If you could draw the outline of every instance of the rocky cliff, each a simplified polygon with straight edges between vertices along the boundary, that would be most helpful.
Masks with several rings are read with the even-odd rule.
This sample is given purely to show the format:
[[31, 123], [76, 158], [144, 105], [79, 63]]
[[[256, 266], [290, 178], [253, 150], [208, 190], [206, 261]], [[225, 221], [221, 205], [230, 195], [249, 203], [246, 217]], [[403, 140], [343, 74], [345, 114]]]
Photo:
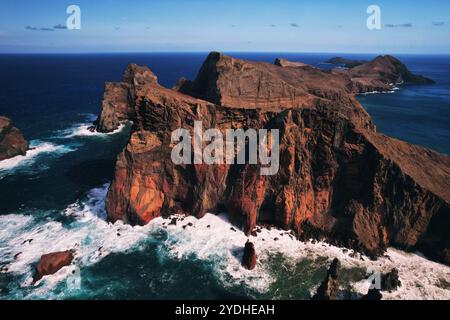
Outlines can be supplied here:
[[[282, 67], [266, 63], [244, 61], [213, 52], [207, 58], [194, 81], [182, 79], [173, 90], [161, 87], [149, 69], [132, 66], [128, 68], [124, 82], [116, 85], [126, 88], [120, 92], [107, 87], [105, 97], [107, 109], [101, 113], [111, 113], [111, 105], [120, 110], [116, 119], [129, 117], [134, 123], [129, 143], [117, 159], [114, 179], [107, 195], [106, 204], [109, 219], [113, 222], [119, 220], [134, 224], [146, 224], [154, 218], [179, 213], [191, 214], [200, 218], [207, 212], [227, 211], [232, 221], [249, 235], [258, 223], [267, 223], [293, 230], [300, 239], [322, 238], [334, 243], [354, 248], [373, 256], [380, 254], [389, 245], [411, 250], [419, 249], [436, 259], [450, 264], [450, 158], [428, 149], [408, 144], [376, 132], [369, 115], [355, 99], [355, 84], [350, 76], [323, 71], [310, 67]], [[195, 121], [203, 121], [204, 130], [215, 127], [223, 132], [231, 128], [278, 129], [280, 133], [280, 170], [273, 176], [260, 176], [260, 165], [175, 165], [171, 159], [171, 131], [180, 128], [192, 129]], [[116, 101], [124, 102], [121, 108], [115, 106]]]
[[8, 118], [0, 116], [0, 161], [20, 155], [25, 155], [28, 148], [28, 143], [23, 136], [20, 131], [20, 130], [13, 126], [12, 121]]
[[347, 62], [350, 67], [348, 70], [336, 69], [332, 71], [334, 73], [349, 77], [353, 84], [353, 91], [356, 93], [377, 92], [389, 91], [393, 90], [396, 86], [404, 84], [419, 84], [417, 85], [433, 84], [434, 81], [420, 75], [413, 74], [403, 63], [393, 56], [385, 55], [387, 56], [379, 56], [370, 62], [356, 61], [349, 60]]
[[102, 106], [102, 110], [98, 118], [94, 123], [97, 131], [107, 133], [117, 130], [122, 122], [128, 120], [132, 120], [135, 118], [134, 109], [132, 106], [134, 103], [136, 92], [140, 90], [143, 85], [150, 83], [157, 82], [157, 77], [146, 67], [137, 66], [136, 64], [130, 64], [125, 72], [123, 82], [109, 82], [105, 84], [105, 91]]

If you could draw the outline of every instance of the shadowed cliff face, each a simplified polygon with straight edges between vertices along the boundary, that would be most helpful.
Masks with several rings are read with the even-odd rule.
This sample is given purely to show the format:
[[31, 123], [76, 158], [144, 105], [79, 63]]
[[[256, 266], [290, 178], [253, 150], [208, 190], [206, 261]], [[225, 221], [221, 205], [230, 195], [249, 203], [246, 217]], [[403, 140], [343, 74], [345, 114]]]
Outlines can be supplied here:
[[28, 148], [28, 142], [24, 138], [19, 129], [14, 127], [11, 120], [5, 117], [0, 117], [0, 161], [20, 155], [25, 155]]
[[157, 81], [157, 77], [146, 67], [141, 67], [134, 64], [130, 64], [124, 74], [124, 81], [117, 83], [109, 82], [105, 84], [105, 91], [103, 100], [101, 113], [95, 123], [97, 131], [107, 133], [117, 130], [122, 122], [126, 120], [133, 120], [135, 117], [135, 112], [133, 107], [134, 101], [136, 98], [136, 93], [143, 85], [150, 84]]
[[[226, 210], [234, 222], [249, 234], [258, 223], [267, 223], [295, 231], [300, 239], [323, 238], [334, 243], [354, 248], [373, 256], [380, 254], [387, 246], [392, 245], [410, 250], [421, 249], [431, 257], [450, 263], [450, 241], [448, 231], [450, 227], [450, 158], [430, 150], [387, 137], [375, 132], [370, 117], [354, 97], [354, 85], [349, 76], [329, 73], [307, 66], [281, 66], [238, 60], [213, 52], [205, 62], [194, 82], [183, 79], [175, 88], [183, 93], [161, 87], [148, 69], [130, 66], [126, 73], [125, 82], [116, 85], [127, 87], [120, 94], [112, 88], [106, 93], [100, 123], [106, 106], [116, 105], [116, 101], [122, 101], [124, 107], [134, 124], [128, 145], [118, 157], [114, 178], [106, 199], [107, 214], [111, 221], [121, 220], [133, 224], [146, 224], [154, 218], [179, 213], [191, 214], [200, 218], [206, 213]], [[181, 128], [193, 129], [194, 121], [202, 121], [204, 129], [217, 128], [224, 134], [226, 129], [278, 129], [280, 133], [280, 168], [277, 174], [270, 176], [260, 176], [260, 165], [174, 165], [171, 159], [171, 131]]]

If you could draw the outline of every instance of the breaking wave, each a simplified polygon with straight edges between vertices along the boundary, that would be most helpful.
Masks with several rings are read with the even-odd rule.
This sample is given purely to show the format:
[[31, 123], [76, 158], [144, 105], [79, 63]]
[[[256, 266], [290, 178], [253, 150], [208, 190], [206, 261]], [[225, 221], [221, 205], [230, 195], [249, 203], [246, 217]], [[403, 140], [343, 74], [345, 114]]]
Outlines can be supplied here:
[[[77, 149], [73, 146], [59, 145], [51, 142], [47, 142], [39, 140], [31, 140], [30, 143], [30, 150], [28, 150], [25, 156], [20, 155], [6, 160], [0, 161], [0, 179], [10, 174], [15, 173], [16, 170], [25, 169], [26, 171], [26, 167], [34, 166], [39, 159], [49, 156], [55, 157], [59, 157], [66, 153], [71, 152]], [[37, 169], [45, 169], [47, 168], [45, 164], [41, 164]]]
[[87, 114], [83, 122], [75, 124], [67, 129], [56, 131], [55, 134], [49, 137], [30, 141], [30, 148], [24, 157], [20, 155], [12, 158], [0, 161], [0, 179], [15, 173], [19, 170], [28, 173], [32, 173], [48, 169], [47, 161], [49, 157], [54, 158], [58, 158], [65, 154], [76, 150], [82, 145], [82, 141], [73, 141], [74, 138], [91, 137], [108, 137], [123, 131], [127, 124], [125, 123], [121, 124], [119, 128], [113, 132], [109, 133], [105, 133], [93, 132], [87, 129], [92, 126], [92, 122], [97, 118], [92, 114]]
[[69, 128], [58, 132], [58, 138], [69, 139], [79, 137], [106, 137], [122, 132], [126, 126], [126, 123], [120, 124], [119, 128], [112, 132], [104, 133], [88, 130], [93, 126], [93, 122], [97, 119], [97, 116], [93, 114], [87, 114], [85, 121], [75, 124]]
[[[273, 289], [280, 276], [280, 270], [289, 274], [295, 274], [295, 265], [302, 261], [317, 261], [310, 268], [326, 268], [332, 259], [337, 257], [341, 260], [344, 270], [356, 269], [365, 270], [374, 268], [383, 272], [389, 271], [394, 267], [399, 270], [402, 287], [396, 292], [382, 294], [387, 299], [450, 299], [450, 290], [441, 285], [450, 279], [450, 268], [426, 259], [419, 254], [406, 253], [393, 249], [389, 249], [386, 256], [375, 261], [371, 261], [367, 258], [356, 253], [321, 242], [299, 242], [287, 232], [273, 228], [269, 230], [262, 228], [258, 234], [249, 238], [255, 243], [259, 260], [255, 270], [249, 271], [241, 267], [242, 248], [248, 238], [245, 234], [231, 225], [225, 215], [216, 215], [208, 214], [200, 220], [193, 217], [175, 216], [177, 222], [175, 226], [170, 219], [157, 218], [147, 225], [134, 227], [118, 222], [114, 224], [106, 222], [105, 217], [104, 200], [108, 185], [90, 191], [84, 200], [68, 206], [60, 215], [73, 220], [68, 225], [57, 221], [37, 222], [32, 216], [15, 214], [0, 216], [0, 260], [7, 269], [7, 273], [17, 276], [20, 282], [20, 288], [12, 290], [8, 298], [40, 299], [44, 298], [55, 299], [72, 297], [75, 293], [68, 290], [58, 291], [54, 288], [68, 280], [77, 268], [82, 269], [95, 264], [112, 253], [126, 252], [144, 250], [148, 241], [159, 241], [161, 245], [157, 255], [177, 261], [192, 259], [207, 263], [216, 277], [224, 288], [238, 285], [247, 287], [273, 299], [286, 297]], [[33, 266], [43, 254], [62, 250], [73, 250], [75, 257], [73, 264], [50, 276], [45, 277], [33, 287], [32, 283]], [[366, 280], [351, 283], [353, 290], [361, 294], [366, 294], [369, 284]], [[282, 255], [283, 259], [277, 266], [270, 262], [275, 254]], [[319, 284], [320, 279], [318, 283], [310, 284], [307, 289], [312, 293]], [[165, 231], [166, 236], [162, 238], [155, 236]], [[302, 283], [290, 285], [301, 287]]]

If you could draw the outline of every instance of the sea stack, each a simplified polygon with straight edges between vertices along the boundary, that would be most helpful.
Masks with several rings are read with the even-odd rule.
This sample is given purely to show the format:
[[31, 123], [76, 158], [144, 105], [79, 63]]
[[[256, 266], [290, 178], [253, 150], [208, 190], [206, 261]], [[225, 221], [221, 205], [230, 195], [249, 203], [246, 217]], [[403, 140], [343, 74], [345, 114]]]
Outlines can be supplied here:
[[20, 155], [25, 155], [29, 147], [28, 143], [23, 136], [19, 129], [13, 126], [11, 119], [1, 116], [0, 117], [0, 161], [14, 157]]
[[397, 290], [402, 285], [400, 280], [399, 278], [399, 274], [398, 269], [394, 268], [389, 272], [387, 273], [382, 275], [381, 280], [381, 290], [384, 291], [392, 292]]
[[255, 248], [253, 243], [248, 240], [247, 240], [246, 244], [245, 244], [243, 257], [242, 261], [242, 265], [247, 269], [249, 270], [253, 270], [256, 266], [257, 257]]
[[338, 275], [340, 267], [340, 262], [336, 257], [331, 264], [327, 272], [325, 279], [321, 284], [317, 290], [317, 293], [313, 296], [312, 300], [336, 300], [338, 295], [339, 287]]

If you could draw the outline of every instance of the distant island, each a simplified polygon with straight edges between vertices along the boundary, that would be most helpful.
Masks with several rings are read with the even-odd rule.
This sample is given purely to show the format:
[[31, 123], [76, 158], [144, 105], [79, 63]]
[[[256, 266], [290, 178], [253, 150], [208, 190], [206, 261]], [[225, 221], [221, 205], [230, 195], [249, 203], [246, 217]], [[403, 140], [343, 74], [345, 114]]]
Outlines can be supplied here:
[[351, 68], [364, 64], [368, 62], [367, 60], [354, 60], [348, 59], [341, 57], [334, 57], [324, 62], [329, 64], [338, 65], [347, 68]]

